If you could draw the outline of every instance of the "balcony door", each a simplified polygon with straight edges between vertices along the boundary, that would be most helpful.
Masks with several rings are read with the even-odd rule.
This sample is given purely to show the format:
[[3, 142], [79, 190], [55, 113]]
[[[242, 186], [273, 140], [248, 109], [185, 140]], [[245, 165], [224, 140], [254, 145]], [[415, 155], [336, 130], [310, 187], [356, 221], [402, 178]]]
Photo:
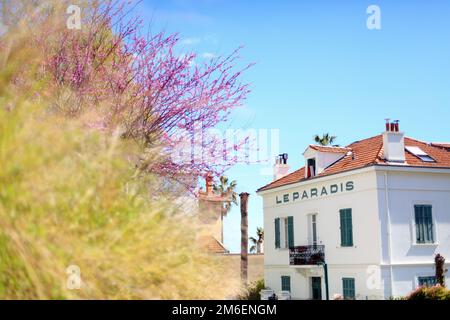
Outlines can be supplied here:
[[317, 225], [317, 214], [310, 214], [309, 217], [309, 245], [316, 245], [318, 244]]
[[311, 277], [311, 287], [312, 299], [315, 300], [321, 300], [322, 298], [322, 292], [321, 277]]

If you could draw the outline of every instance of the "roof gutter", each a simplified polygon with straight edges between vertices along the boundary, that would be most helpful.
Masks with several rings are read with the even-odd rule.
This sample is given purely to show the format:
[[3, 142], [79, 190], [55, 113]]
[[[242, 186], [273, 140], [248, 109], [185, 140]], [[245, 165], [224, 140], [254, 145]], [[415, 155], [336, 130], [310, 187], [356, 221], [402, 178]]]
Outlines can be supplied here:
[[343, 175], [349, 172], [356, 172], [353, 174], [357, 174], [362, 172], [369, 171], [370, 168], [375, 165], [371, 164], [365, 166], [354, 169], [351, 169], [334, 173], [321, 176], [316, 176], [309, 178], [275, 187], [270, 188], [268, 189], [262, 190], [264, 187], [261, 188], [256, 191], [257, 194], [262, 195], [269, 192], [278, 191], [294, 187], [309, 184], [317, 181], [329, 180], [334, 177], [338, 175]]
[[[282, 190], [302, 185], [307, 184], [312, 181], [325, 179], [336, 176], [336, 175], [343, 174], [354, 171], [366, 171], [363, 169], [367, 169], [373, 167], [376, 169], [380, 169], [390, 171], [414, 171], [432, 173], [450, 173], [450, 167], [442, 167], [420, 166], [412, 166], [397, 164], [369, 164], [358, 168], [346, 170], [334, 173], [321, 176], [317, 176], [295, 182], [290, 183], [279, 186], [266, 189], [262, 191], [263, 187], [255, 191], [258, 195], [262, 195], [269, 192]], [[356, 174], [361, 172], [355, 172]]]

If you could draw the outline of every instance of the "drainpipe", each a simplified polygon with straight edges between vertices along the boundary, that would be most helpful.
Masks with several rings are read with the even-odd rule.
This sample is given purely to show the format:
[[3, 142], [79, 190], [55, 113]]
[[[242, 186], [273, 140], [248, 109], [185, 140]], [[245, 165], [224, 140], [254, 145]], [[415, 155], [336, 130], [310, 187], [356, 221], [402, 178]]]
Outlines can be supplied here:
[[329, 289], [328, 272], [328, 267], [326, 263], [325, 262], [323, 263], [325, 283], [326, 295], [326, 300], [329, 300]]
[[390, 296], [393, 296], [393, 276], [392, 261], [392, 257], [391, 236], [391, 223], [390, 214], [389, 203], [388, 182], [388, 175], [387, 170], [385, 173], [384, 171], [385, 183], [385, 204], [386, 208], [387, 228], [387, 233], [388, 233], [387, 237], [388, 251], [389, 259], [390, 281]]

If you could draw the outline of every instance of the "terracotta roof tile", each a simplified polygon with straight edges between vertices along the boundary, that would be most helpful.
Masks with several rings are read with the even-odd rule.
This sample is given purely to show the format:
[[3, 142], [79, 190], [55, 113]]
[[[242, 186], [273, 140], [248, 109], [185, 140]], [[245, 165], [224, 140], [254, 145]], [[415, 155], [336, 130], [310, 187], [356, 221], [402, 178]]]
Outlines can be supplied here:
[[430, 145], [442, 148], [449, 150], [450, 150], [450, 142], [448, 143], [440, 143], [434, 142]]
[[325, 152], [340, 153], [345, 153], [352, 150], [350, 149], [352, 148], [342, 147], [323, 146], [315, 145], [309, 145], [309, 149], [310, 148], [314, 150]]
[[230, 252], [224, 247], [224, 245], [215, 238], [212, 236], [208, 236], [201, 239], [203, 245], [209, 253], [222, 254]]
[[[347, 151], [352, 151], [325, 169], [318, 177], [325, 176], [377, 164], [393, 165], [384, 160], [383, 153], [383, 139], [381, 134], [373, 137], [352, 143], [345, 148], [338, 148]], [[415, 146], [420, 148], [435, 160], [435, 162], [425, 162], [411, 153], [405, 150], [405, 166], [422, 167], [450, 168], [450, 151], [444, 146], [439, 146], [410, 138], [405, 136], [405, 146]], [[306, 180], [304, 166], [302, 168], [264, 186], [256, 191], [262, 191]], [[313, 149], [322, 151], [324, 147], [314, 145]], [[326, 150], [332, 149], [332, 147], [328, 147]]]

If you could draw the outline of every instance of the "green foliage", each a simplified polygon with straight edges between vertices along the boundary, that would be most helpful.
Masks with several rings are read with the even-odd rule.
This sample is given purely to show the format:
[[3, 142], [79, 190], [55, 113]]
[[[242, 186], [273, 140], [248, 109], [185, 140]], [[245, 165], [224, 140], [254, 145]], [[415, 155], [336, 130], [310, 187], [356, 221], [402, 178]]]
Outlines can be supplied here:
[[249, 239], [252, 244], [252, 245], [250, 248], [250, 252], [252, 253], [256, 252], [257, 253], [261, 253], [261, 247], [263, 243], [264, 239], [264, 229], [261, 227], [257, 227], [256, 233], [257, 237], [258, 238], [252, 237], [249, 238]]
[[230, 212], [232, 204], [233, 204], [237, 205], [238, 203], [237, 199], [238, 195], [236, 192], [237, 182], [238, 181], [234, 180], [229, 183], [229, 179], [225, 176], [221, 176], [220, 179], [220, 184], [214, 184], [213, 187], [213, 191], [217, 194], [229, 200], [227, 202], [226, 200], [223, 204], [222, 212], [223, 210], [223, 215], [226, 216], [228, 212]]
[[427, 287], [423, 286], [419, 287], [411, 293], [404, 299], [408, 300], [450, 300], [450, 290], [446, 289], [446, 288], [439, 285], [436, 285], [431, 287]]
[[260, 293], [265, 287], [264, 281], [265, 280], [261, 279], [250, 284], [246, 290], [240, 295], [238, 297], [239, 300], [260, 300]]
[[328, 133], [324, 133], [322, 136], [316, 135], [313, 138], [316, 143], [323, 146], [329, 146], [333, 144], [337, 137], [335, 136], [333, 136]]

